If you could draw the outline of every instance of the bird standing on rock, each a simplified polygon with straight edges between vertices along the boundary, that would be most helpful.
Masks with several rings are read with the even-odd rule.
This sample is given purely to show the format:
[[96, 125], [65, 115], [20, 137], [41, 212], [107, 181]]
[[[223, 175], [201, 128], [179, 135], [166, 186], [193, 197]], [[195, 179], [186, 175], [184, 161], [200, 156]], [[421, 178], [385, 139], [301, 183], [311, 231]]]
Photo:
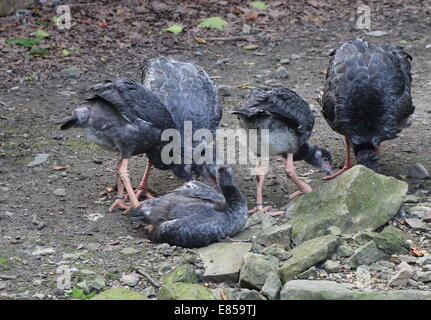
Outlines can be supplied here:
[[[329, 175], [331, 172], [331, 166], [332, 158], [330, 152], [324, 148], [312, 145], [307, 142], [311, 134], [314, 124], [314, 116], [308, 104], [296, 93], [289, 89], [281, 87], [276, 87], [272, 88], [257, 88], [253, 90], [246, 100], [242, 108], [231, 113], [238, 115], [241, 127], [247, 130], [254, 129], [260, 130], [265, 129], [269, 129], [269, 156], [280, 155], [286, 158], [285, 173], [297, 186], [299, 190], [289, 196], [289, 200], [303, 193], [311, 192], [312, 188], [298, 177], [294, 164], [294, 161], [304, 160], [308, 163], [321, 169]], [[263, 207], [263, 198], [264, 174], [257, 174], [257, 195], [256, 207], [249, 212], [251, 213], [270, 210], [271, 206]], [[261, 171], [261, 160], [258, 159], [256, 165], [256, 172]], [[275, 215], [283, 213], [280, 211], [269, 214]], [[256, 154], [260, 157], [259, 148], [258, 146]], [[260, 135], [258, 135], [258, 145], [260, 145]]]
[[325, 178], [330, 179], [336, 177], [353, 166], [350, 151], [352, 146], [358, 164], [362, 164], [373, 170], [377, 170], [378, 166], [380, 143], [383, 141], [396, 138], [403, 128], [409, 126], [411, 122], [409, 118], [416, 108], [412, 105], [411, 84], [412, 79], [410, 62], [412, 58], [400, 46], [373, 46], [360, 39], [353, 39], [332, 52], [327, 73], [325, 86], [319, 101], [322, 107], [323, 116], [334, 131], [344, 135], [346, 156], [344, 167], [336, 173]]

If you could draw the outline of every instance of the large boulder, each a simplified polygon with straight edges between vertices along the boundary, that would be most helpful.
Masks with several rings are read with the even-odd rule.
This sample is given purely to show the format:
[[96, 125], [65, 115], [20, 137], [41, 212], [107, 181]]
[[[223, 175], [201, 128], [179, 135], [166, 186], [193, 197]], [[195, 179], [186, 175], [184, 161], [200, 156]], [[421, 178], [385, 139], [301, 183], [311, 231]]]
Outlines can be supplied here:
[[330, 233], [328, 227], [337, 226], [343, 234], [354, 234], [360, 231], [367, 230], [372, 231], [380, 227], [390, 220], [399, 210], [405, 198], [408, 187], [407, 183], [394, 178], [379, 174], [359, 164], [335, 179], [328, 182], [312, 192], [303, 195], [295, 200], [288, 209], [292, 219], [292, 241], [297, 245], [307, 240]]
[[370, 241], [362, 246], [356, 249], [354, 254], [347, 260], [347, 262], [350, 268], [356, 268], [361, 265], [369, 265], [375, 262], [383, 259], [387, 257], [387, 255], [377, 247], [374, 241]]
[[159, 300], [214, 300], [216, 299], [212, 291], [203, 285], [186, 283], [178, 282], [170, 283], [163, 285], [160, 289], [158, 297]]
[[245, 254], [251, 249], [252, 245], [251, 243], [239, 242], [224, 242], [222, 243], [216, 243], [198, 250], [198, 252], [205, 266], [205, 271], [203, 276], [204, 280], [218, 283], [221, 282], [237, 282], [240, 268]]
[[338, 237], [333, 235], [328, 235], [309, 240], [303, 243], [295, 248], [289, 253], [293, 256], [283, 263], [279, 271], [279, 276], [283, 284], [284, 283], [295, 278], [299, 274], [314, 265], [328, 258], [336, 249], [340, 241]]
[[247, 287], [253, 289], [262, 289], [263, 285], [264, 285], [269, 273], [278, 271], [278, 259], [272, 256], [266, 256], [259, 254], [249, 252], [245, 254], [243, 262], [241, 266], [240, 274], [239, 278], [241, 287]]
[[351, 289], [351, 284], [332, 282], [334, 281], [318, 280], [293, 280], [286, 283], [281, 290], [280, 297], [281, 300], [431, 300], [431, 292], [427, 291], [413, 290], [398, 290], [386, 292], [363, 291]]
[[365, 242], [372, 240], [376, 245], [379, 249], [390, 255], [395, 254], [405, 254], [409, 252], [408, 236], [401, 230], [391, 225], [390, 225], [385, 228], [379, 233], [369, 231], [362, 234], [356, 240], [363, 240], [365, 244]]

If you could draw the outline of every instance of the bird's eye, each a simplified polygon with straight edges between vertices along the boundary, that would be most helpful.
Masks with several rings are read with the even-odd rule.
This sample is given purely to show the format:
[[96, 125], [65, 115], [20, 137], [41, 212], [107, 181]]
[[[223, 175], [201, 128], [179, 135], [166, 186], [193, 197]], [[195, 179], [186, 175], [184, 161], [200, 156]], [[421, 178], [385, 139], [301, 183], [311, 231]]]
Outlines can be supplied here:
[[328, 161], [328, 158], [325, 157], [321, 159], [324, 161]]

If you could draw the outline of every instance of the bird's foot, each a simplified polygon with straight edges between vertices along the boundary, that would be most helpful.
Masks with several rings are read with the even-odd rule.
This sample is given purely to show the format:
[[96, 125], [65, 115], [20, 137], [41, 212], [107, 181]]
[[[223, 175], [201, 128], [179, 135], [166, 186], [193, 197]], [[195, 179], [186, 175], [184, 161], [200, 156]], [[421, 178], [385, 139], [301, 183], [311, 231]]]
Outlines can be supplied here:
[[157, 194], [157, 192], [147, 187], [148, 188], [144, 188], [138, 187], [136, 191], [135, 192], [136, 197], [138, 200], [142, 198], [142, 196], [146, 197], [148, 199], [152, 199], [155, 197], [151, 194]]
[[288, 196], [288, 199], [291, 200], [305, 193], [307, 193], [311, 192], [311, 190], [309, 191], [303, 191], [299, 190], [293, 193]]
[[255, 205], [257, 206], [253, 209], [248, 211], [248, 214], [251, 215], [257, 212], [262, 212], [272, 216], [281, 215], [279, 214], [284, 214], [284, 211], [267, 211], [273, 208], [272, 206], [267, 206], [263, 207], [263, 205]]
[[126, 197], [124, 196], [120, 197], [117, 197], [113, 204], [112, 204], [108, 210], [108, 212], [112, 213], [111, 212], [115, 209], [118, 208], [124, 210], [126, 210], [130, 208], [131, 207], [131, 203], [126, 202]]
[[142, 203], [143, 202], [137, 202], [137, 204], [133, 205], [135, 204], [130, 203], [130, 205], [126, 210], [122, 212], [122, 215], [127, 215], [133, 210], [139, 207]]
[[330, 180], [335, 178], [351, 168], [353, 166], [346, 166], [342, 168], [342, 169], [335, 173], [322, 178], [324, 180]]

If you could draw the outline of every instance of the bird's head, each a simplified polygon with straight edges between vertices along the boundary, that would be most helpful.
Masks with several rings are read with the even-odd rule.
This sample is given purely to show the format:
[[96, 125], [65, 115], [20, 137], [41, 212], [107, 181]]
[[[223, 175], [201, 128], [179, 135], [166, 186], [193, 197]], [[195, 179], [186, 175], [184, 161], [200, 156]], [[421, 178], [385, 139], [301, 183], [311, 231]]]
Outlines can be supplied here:
[[193, 170], [195, 173], [197, 178], [202, 177], [205, 181], [213, 184], [217, 184], [217, 173], [219, 166], [218, 164], [210, 164], [205, 163], [196, 165], [193, 166]]
[[320, 169], [326, 173], [329, 176], [332, 172], [332, 167], [331, 169], [332, 161], [332, 156], [330, 152], [325, 148], [316, 146], [314, 146], [310, 159], [307, 159], [310, 164]]
[[219, 165], [217, 169], [217, 184], [221, 187], [234, 185], [233, 178], [233, 169], [230, 167], [223, 165]]
[[379, 167], [379, 157], [377, 153], [373, 150], [369, 149], [364, 149], [359, 151], [358, 151], [356, 155], [356, 160], [357, 164], [363, 165], [372, 170], [376, 172]]

